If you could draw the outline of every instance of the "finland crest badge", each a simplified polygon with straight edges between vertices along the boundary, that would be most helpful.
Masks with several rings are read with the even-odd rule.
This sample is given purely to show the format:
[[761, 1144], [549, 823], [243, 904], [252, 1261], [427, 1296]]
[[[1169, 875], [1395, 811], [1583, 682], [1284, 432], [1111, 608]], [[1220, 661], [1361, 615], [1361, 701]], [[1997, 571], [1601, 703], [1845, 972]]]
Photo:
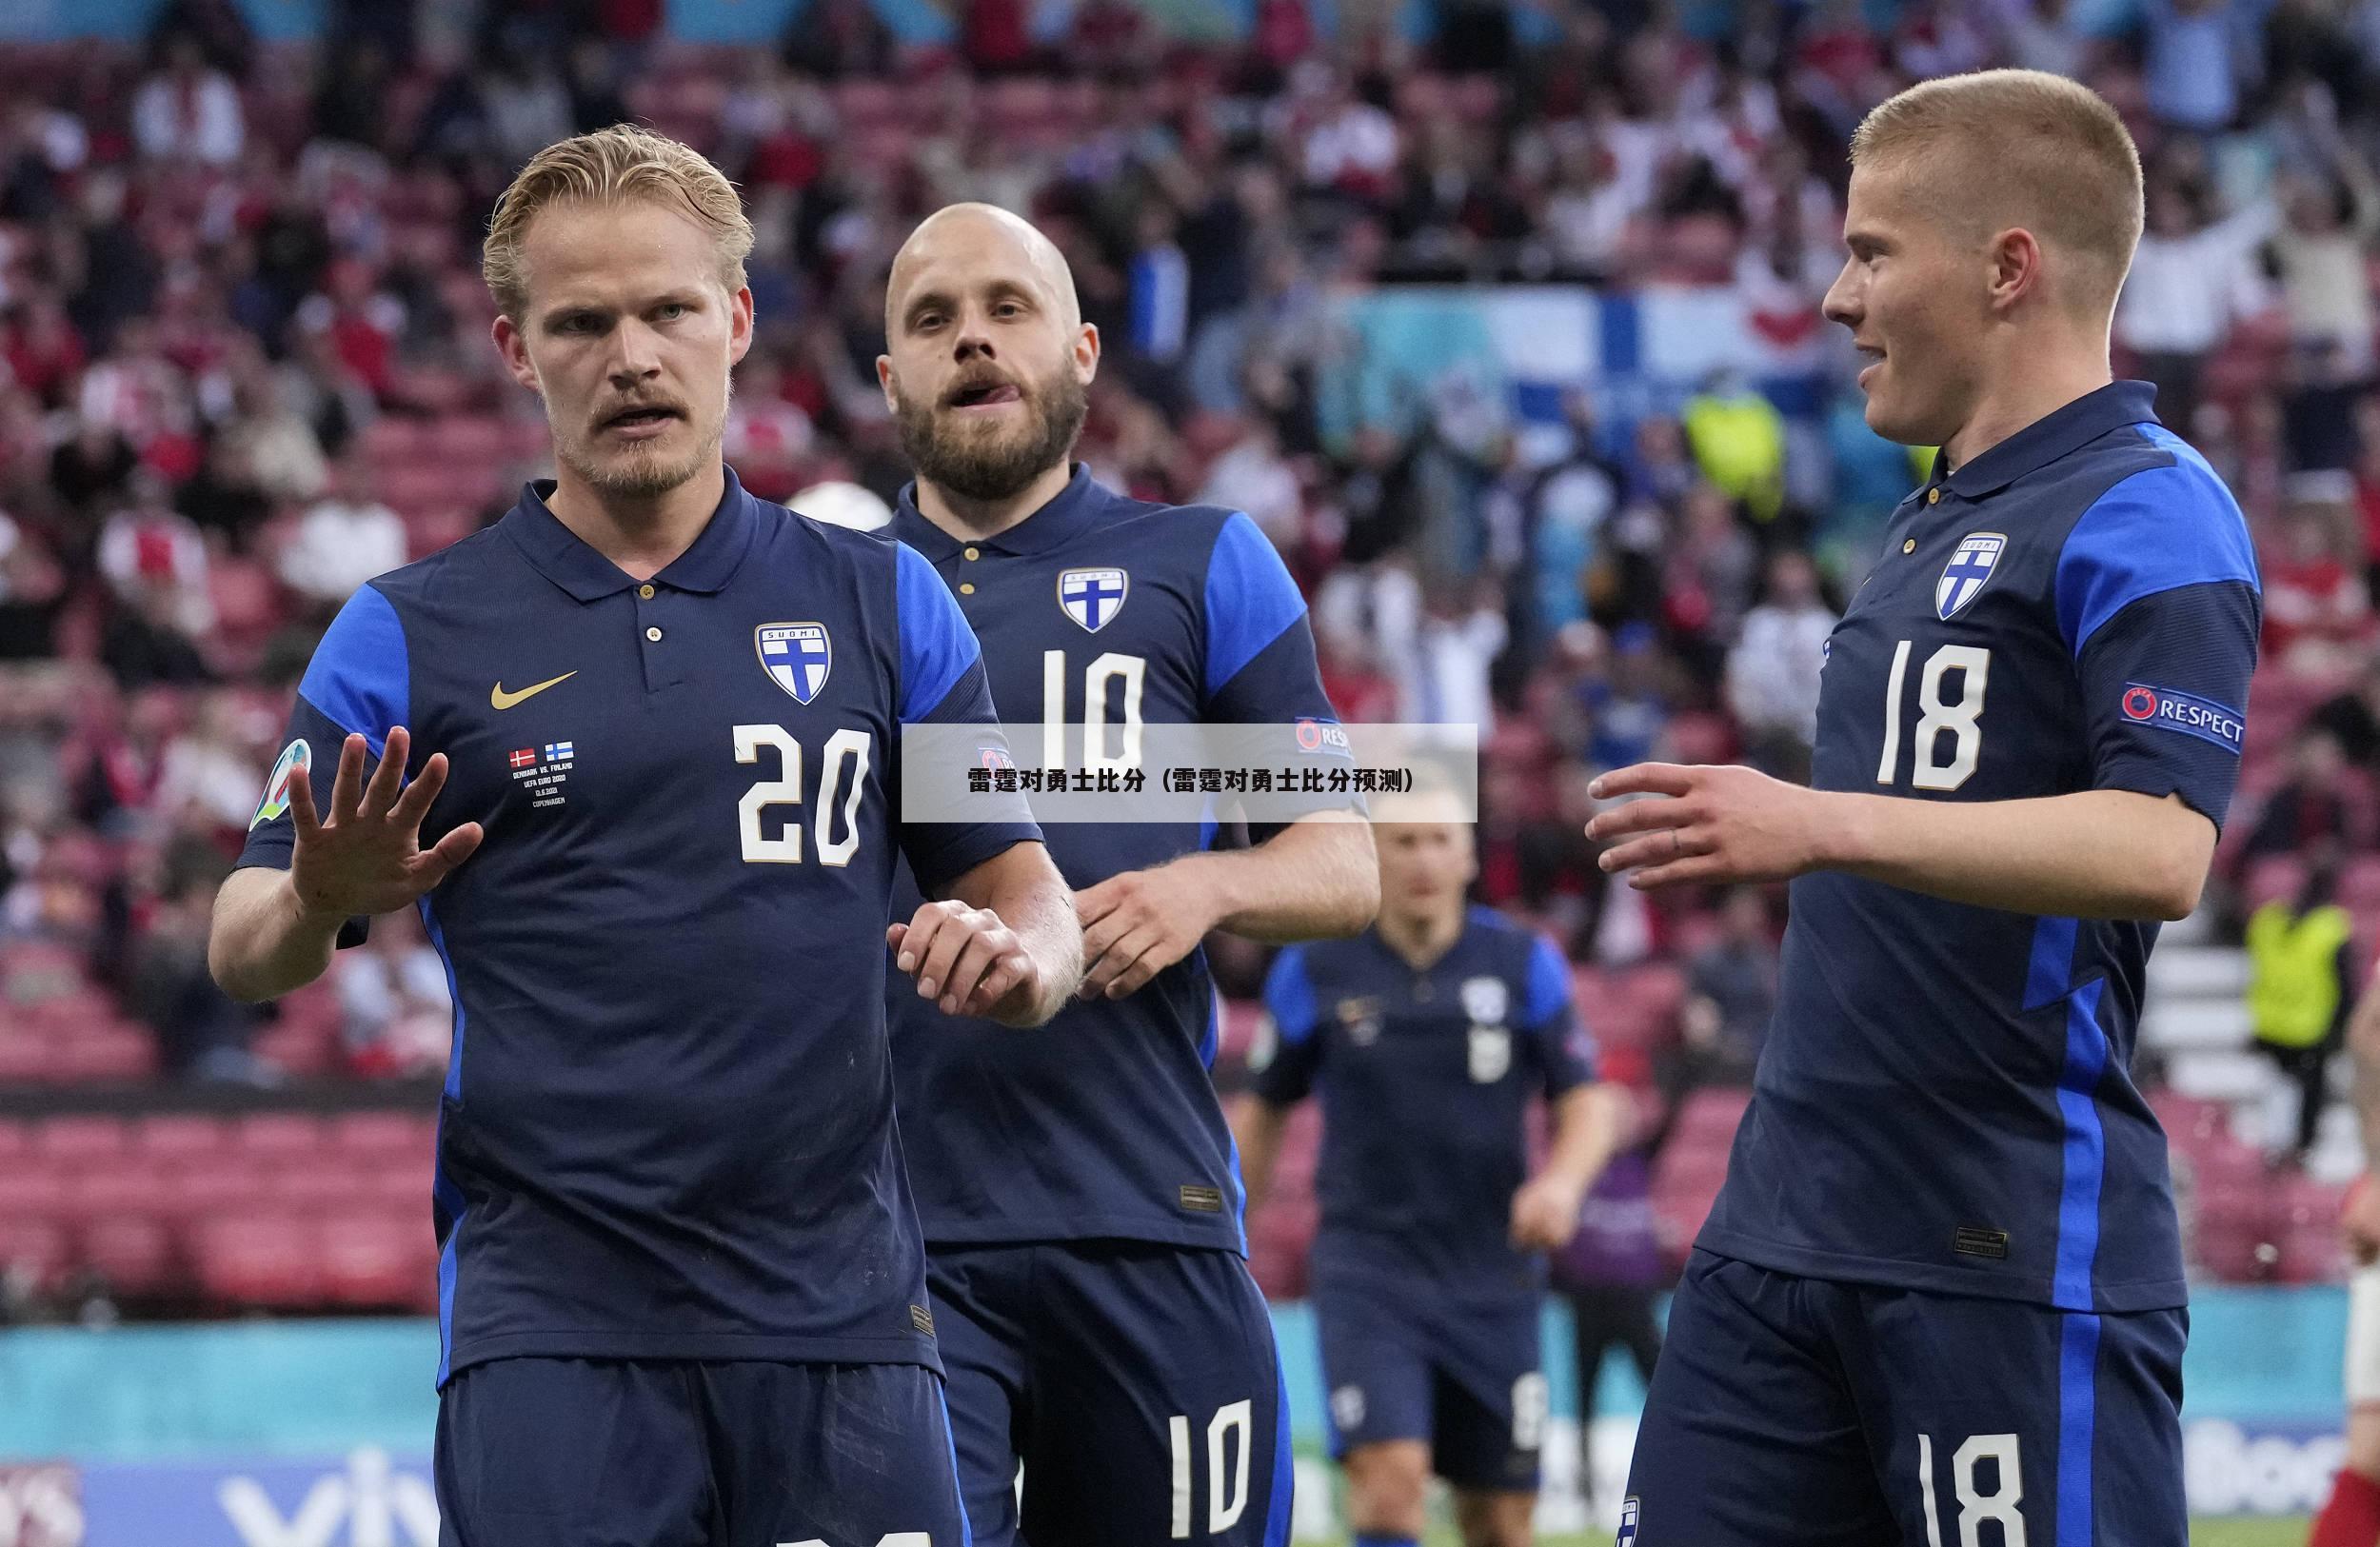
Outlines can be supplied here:
[[823, 625], [814, 622], [764, 624], [756, 629], [756, 647], [760, 662], [769, 677], [801, 704], [809, 704], [823, 688], [831, 668], [831, 650], [828, 633]]
[[1078, 568], [1061, 571], [1058, 579], [1058, 597], [1062, 610], [1073, 621], [1089, 632], [1097, 633], [1121, 611], [1129, 586], [1128, 573], [1121, 568]]
[[1965, 608], [1985, 586], [2007, 545], [2007, 536], [1994, 532], [1974, 532], [1963, 537], [1936, 585], [1937, 618], [1946, 622]]

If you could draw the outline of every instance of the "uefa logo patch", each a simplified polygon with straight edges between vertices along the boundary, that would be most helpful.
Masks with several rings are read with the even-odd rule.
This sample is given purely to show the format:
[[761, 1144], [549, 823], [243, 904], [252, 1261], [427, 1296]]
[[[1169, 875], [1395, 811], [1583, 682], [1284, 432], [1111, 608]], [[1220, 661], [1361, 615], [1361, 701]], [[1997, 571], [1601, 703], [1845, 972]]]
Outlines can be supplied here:
[[2120, 701], [2121, 713], [2130, 722], [2192, 736], [2239, 755], [2244, 745], [2244, 717], [2238, 711], [2200, 696], [2140, 683], [2127, 684]]
[[825, 626], [816, 622], [765, 624], [755, 630], [756, 652], [769, 678], [803, 704], [809, 704], [823, 688], [831, 669], [831, 645]]
[[1062, 570], [1058, 579], [1058, 600], [1066, 616], [1089, 632], [1096, 633], [1118, 615], [1128, 592], [1129, 579], [1126, 570], [1109, 567]]
[[1975, 532], [1963, 538], [1936, 585], [1937, 618], [1946, 622], [1969, 605], [1987, 584], [2008, 544], [2006, 535], [1994, 532]]
[[290, 742], [281, 753], [268, 777], [265, 793], [249, 825], [251, 831], [265, 823], [278, 819], [290, 809], [290, 786], [296, 778], [310, 776], [310, 746], [303, 738]]

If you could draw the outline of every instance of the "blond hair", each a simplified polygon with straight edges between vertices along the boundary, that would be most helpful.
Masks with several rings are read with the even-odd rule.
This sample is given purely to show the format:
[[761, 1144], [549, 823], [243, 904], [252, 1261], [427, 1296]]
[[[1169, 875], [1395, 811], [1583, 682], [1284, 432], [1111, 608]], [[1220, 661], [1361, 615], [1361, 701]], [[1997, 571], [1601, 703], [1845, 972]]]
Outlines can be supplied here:
[[734, 186], [703, 155], [680, 142], [634, 125], [621, 124], [565, 139], [542, 150], [524, 167], [495, 205], [483, 252], [483, 278], [501, 308], [517, 322], [528, 299], [521, 247], [533, 217], [550, 205], [566, 202], [606, 203], [634, 198], [652, 199], [686, 213], [715, 235], [722, 283], [731, 294], [745, 287], [744, 260], [754, 245], [754, 232]]
[[2094, 307], [2112, 308], [2145, 225], [2143, 177], [2137, 148], [2114, 108], [2090, 89], [2064, 77], [2038, 70], [1994, 69], [1929, 80], [1903, 90], [1871, 110], [1853, 135], [1849, 155], [1854, 168], [1923, 165], [1917, 196], [1973, 228], [2023, 226], [2045, 242], [2084, 259], [2086, 273], [2074, 298]]

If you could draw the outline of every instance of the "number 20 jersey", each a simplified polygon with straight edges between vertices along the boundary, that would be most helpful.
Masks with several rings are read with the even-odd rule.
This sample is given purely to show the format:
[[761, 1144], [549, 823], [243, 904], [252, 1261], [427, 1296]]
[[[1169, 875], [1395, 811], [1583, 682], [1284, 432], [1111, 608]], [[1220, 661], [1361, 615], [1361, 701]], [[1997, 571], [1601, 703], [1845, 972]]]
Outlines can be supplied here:
[[[494, 526], [360, 589], [330, 626], [300, 684], [289, 731], [324, 811], [343, 738], [361, 731], [377, 756], [392, 724], [410, 728], [413, 770], [444, 751], [451, 773], [425, 825], [424, 842], [478, 820], [486, 841], [421, 908], [455, 993], [453, 1045], [442, 1104], [434, 1196], [440, 1238], [441, 1379], [477, 1361], [511, 1356], [936, 1364], [921, 1240], [894, 1131], [884, 996], [886, 924], [897, 861], [942, 883], [1039, 831], [1028, 822], [924, 826], [898, 822], [900, 725], [994, 717], [976, 640], [942, 583], [914, 551], [802, 518], [744, 493], [730, 473], [722, 504], [688, 550], [641, 585], [565, 528], [534, 487]], [[292, 845], [281, 778], [304, 772], [286, 753], [241, 862], [286, 868]]]
[[[1776, 1011], [1721, 1195], [1697, 1241], [1707, 1251], [1805, 1276], [2116, 1313], [2176, 1307], [2187, 1299], [2163, 1133], [2130, 1076], [2154, 923], [2041, 917], [1950, 902], [1836, 871], [1793, 882]], [[2240, 510], [2204, 459], [2153, 419], [2152, 388], [2121, 381], [2069, 404], [1913, 494], [1891, 517], [1883, 551], [1827, 644], [1814, 775], [1817, 788], [1938, 802], [1998, 802], [2107, 788], [2178, 799], [2220, 825], [2236, 783], [2261, 606], [2253, 554]]]

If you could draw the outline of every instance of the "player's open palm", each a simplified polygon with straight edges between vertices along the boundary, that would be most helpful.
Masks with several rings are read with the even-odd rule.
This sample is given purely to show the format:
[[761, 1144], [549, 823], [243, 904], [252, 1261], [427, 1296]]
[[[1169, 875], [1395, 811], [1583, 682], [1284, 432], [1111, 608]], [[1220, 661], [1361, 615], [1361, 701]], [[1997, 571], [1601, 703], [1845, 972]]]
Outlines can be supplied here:
[[349, 735], [342, 746], [327, 821], [317, 810], [309, 779], [300, 773], [288, 782], [295, 841], [290, 868], [291, 884], [304, 905], [319, 912], [347, 917], [380, 915], [410, 904], [440, 883], [475, 851], [484, 834], [479, 823], [464, 823], [425, 851], [420, 844], [421, 825], [448, 776], [446, 754], [434, 754], [409, 785], [402, 781], [410, 743], [407, 730], [390, 729], [383, 757], [367, 784], [361, 774], [367, 747], [363, 735]]
[[1179, 869], [1160, 867], [1120, 874], [1075, 893], [1076, 911], [1083, 929], [1084, 979], [1078, 992], [1082, 999], [1121, 999], [1142, 987], [1160, 971], [1190, 955], [1212, 926], [1213, 917], [1188, 874]]
[[1817, 850], [1816, 830], [1822, 796], [1740, 765], [1686, 765], [1648, 763], [1614, 771], [1596, 779], [1589, 791], [1597, 799], [1645, 796], [1600, 812], [1585, 827], [1589, 839], [1613, 844], [1599, 859], [1606, 873], [1629, 872], [1631, 885], [1643, 890], [1676, 883], [1719, 883], [1786, 880], [1811, 869]]

